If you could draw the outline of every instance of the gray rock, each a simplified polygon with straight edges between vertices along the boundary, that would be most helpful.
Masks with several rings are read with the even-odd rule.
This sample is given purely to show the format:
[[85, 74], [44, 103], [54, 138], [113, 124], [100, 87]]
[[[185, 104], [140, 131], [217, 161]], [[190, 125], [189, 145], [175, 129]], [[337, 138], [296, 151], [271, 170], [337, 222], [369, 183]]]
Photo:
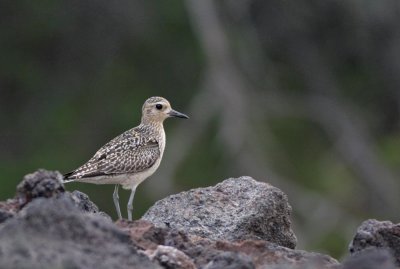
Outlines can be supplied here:
[[[71, 193], [67, 191], [62, 193], [61, 193], [54, 197], [52, 198], [57, 199], [67, 199], [71, 201], [72, 203], [80, 212], [90, 214], [97, 215], [102, 217], [106, 219], [110, 222], [113, 220], [110, 216], [103, 212], [98, 209], [97, 205], [92, 202], [89, 198], [89, 196], [84, 193], [78, 191], [74, 191]], [[24, 209], [30, 207], [32, 203], [29, 203], [25, 205]]]
[[349, 249], [352, 254], [359, 252], [372, 247], [373, 248], [387, 249], [394, 257], [396, 260], [396, 264], [400, 267], [400, 224], [394, 224], [389, 221], [380, 221], [373, 219], [369, 219], [371, 220], [364, 221], [361, 225], [357, 230], [356, 234], [350, 244]]
[[90, 200], [88, 195], [79, 191], [74, 190], [71, 194], [70, 192], [66, 192], [62, 195], [69, 197], [74, 203], [81, 212], [95, 214], [103, 217], [109, 220], [110, 221], [112, 221], [112, 219], [109, 215], [102, 211], [99, 211], [99, 209], [96, 204], [95, 204]]
[[0, 213], [8, 220], [0, 224], [0, 268], [41, 268], [45, 269], [56, 268], [64, 269], [143, 268], [186, 269], [204, 268], [209, 269], [225, 268], [260, 269], [329, 269], [338, 268], [338, 262], [325, 255], [290, 249], [295, 247], [296, 239], [290, 227], [290, 208], [285, 194], [268, 184], [258, 182], [248, 177], [227, 180], [213, 187], [197, 189], [169, 197], [159, 202], [149, 211], [154, 210], [153, 218], [159, 221], [157, 225], [145, 220], [132, 222], [121, 220], [113, 224], [108, 216], [104, 216], [86, 194], [76, 191], [71, 193], [64, 190], [59, 173], [41, 170], [25, 177], [23, 182], [18, 186], [18, 199], [11, 199], [5, 202], [0, 202]]
[[251, 258], [256, 269], [327, 269], [339, 269], [339, 263], [328, 255], [300, 250], [295, 250], [277, 245], [273, 243], [259, 240], [248, 240], [240, 242], [217, 242], [216, 246], [218, 250], [244, 254]]
[[222, 252], [222, 253], [214, 257], [204, 268], [205, 269], [222, 269], [220, 268], [229, 269], [255, 269], [255, 267], [251, 259], [247, 256], [240, 253], [230, 252]]
[[1, 223], [7, 220], [8, 219], [12, 218], [15, 215], [13, 214], [7, 210], [1, 209], [0, 207], [0, 223]]
[[[220, 268], [238, 268], [249, 269], [251, 268], [262, 269], [339, 269], [339, 263], [334, 259], [326, 255], [299, 250], [295, 250], [280, 246], [270, 242], [261, 240], [248, 240], [239, 242], [217, 241], [199, 237], [195, 235], [189, 236], [182, 232], [172, 228], [166, 227], [156, 227], [151, 222], [143, 220], [132, 222], [120, 221], [116, 223], [120, 228], [130, 234], [132, 242], [140, 249], [145, 250], [145, 253], [151, 253], [160, 248], [160, 245], [171, 247], [185, 253], [197, 268], [205, 268], [209, 269]], [[168, 265], [177, 263], [175, 261], [185, 259], [176, 259], [171, 255], [163, 256], [159, 260], [168, 261]], [[150, 254], [152, 260], [155, 254]], [[168, 267], [171, 268], [180, 268], [178, 267]]]
[[296, 248], [296, 238], [291, 228], [290, 216], [291, 210], [287, 197], [281, 190], [266, 183], [259, 182], [249, 177], [229, 178], [213, 187], [195, 189], [170, 196], [159, 201], [146, 212], [142, 219], [150, 221], [160, 227], [169, 227], [178, 229], [191, 234], [214, 240], [231, 240], [262, 239], [290, 248]]
[[153, 261], [157, 261], [163, 268], [170, 269], [196, 269], [196, 267], [192, 260], [186, 254], [179, 250], [175, 248], [170, 246], [158, 245], [156, 249], [149, 254], [148, 253], [149, 258]]
[[93, 203], [89, 198], [89, 196], [84, 193], [80, 192], [75, 190], [75, 191], [72, 192], [70, 196], [74, 203], [82, 212], [93, 213], [97, 213], [100, 211], [99, 210], [96, 204]]
[[21, 183], [17, 187], [17, 193], [16, 195], [21, 208], [35, 198], [44, 197], [48, 198], [56, 196], [61, 193], [65, 191], [62, 180], [63, 180], [63, 176], [57, 171], [48, 171], [43, 169], [39, 169], [39, 170], [33, 173], [26, 175]]
[[355, 253], [344, 261], [342, 269], [377, 269], [375, 268], [384, 269], [396, 269], [395, 260], [390, 252], [386, 249], [381, 249], [373, 247], [370, 247]]
[[114, 268], [118, 269], [133, 268], [161, 268], [156, 264], [152, 263], [145, 255], [138, 253], [131, 243], [129, 236], [110, 222], [101, 217], [91, 214], [84, 214], [74, 203], [70, 197], [66, 196], [47, 198], [37, 198], [30, 203], [13, 218], [4, 223], [0, 230], [0, 268], [37, 269], [55, 268], [104, 269]]
[[81, 212], [95, 214], [99, 215], [110, 220], [112, 218], [103, 212], [100, 212], [97, 206], [91, 201], [87, 195], [78, 191], [71, 192], [65, 191], [62, 178], [64, 177], [57, 171], [48, 171], [43, 169], [39, 169], [33, 173], [26, 175], [17, 187], [16, 197], [5, 202], [0, 202], [0, 223], [14, 216], [16, 212], [27, 206], [29, 206], [31, 202], [38, 198], [65, 198], [70, 199], [73, 203]]

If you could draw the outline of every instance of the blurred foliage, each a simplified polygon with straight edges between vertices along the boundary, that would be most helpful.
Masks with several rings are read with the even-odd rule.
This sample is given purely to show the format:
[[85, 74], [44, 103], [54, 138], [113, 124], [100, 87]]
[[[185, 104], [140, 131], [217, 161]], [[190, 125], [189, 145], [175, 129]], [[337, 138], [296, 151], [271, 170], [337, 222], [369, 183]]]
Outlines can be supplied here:
[[[134, 203], [135, 217], [139, 218], [154, 201], [166, 195], [196, 187], [213, 185], [225, 178], [246, 175], [274, 184], [288, 193], [300, 247], [329, 253], [339, 259], [344, 253], [358, 224], [366, 218], [382, 218], [399, 221], [395, 191], [399, 191], [400, 143], [399, 122], [400, 110], [400, 55], [399, 4], [395, 1], [287, 1], [271, 0], [229, 1], [196, 0], [164, 2], [87, 0], [19, 1], [2, 0], [0, 4], [0, 167], [2, 182], [0, 201], [13, 196], [17, 185], [24, 175], [39, 168], [68, 172], [88, 160], [100, 146], [123, 131], [139, 124], [142, 102], [150, 96], [159, 95], [168, 98], [175, 109], [190, 114], [190, 121], [169, 120], [165, 123], [168, 140], [165, 157], [158, 172], [139, 187]], [[111, 196], [113, 187], [71, 183], [66, 189], [84, 191], [103, 210], [115, 217]], [[121, 190], [121, 206], [127, 200], [129, 192]]]

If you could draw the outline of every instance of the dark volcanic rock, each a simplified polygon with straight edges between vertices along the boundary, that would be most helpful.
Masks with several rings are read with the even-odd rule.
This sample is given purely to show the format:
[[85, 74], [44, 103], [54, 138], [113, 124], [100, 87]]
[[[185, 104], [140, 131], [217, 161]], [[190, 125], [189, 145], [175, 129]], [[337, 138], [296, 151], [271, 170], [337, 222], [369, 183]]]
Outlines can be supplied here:
[[342, 269], [378, 269], [376, 268], [383, 269], [396, 269], [395, 261], [392, 255], [388, 250], [384, 249], [379, 249], [374, 247], [370, 248], [357, 252], [353, 255], [346, 259], [343, 263]]
[[350, 253], [354, 254], [368, 248], [374, 247], [375, 248], [383, 248], [389, 250], [392, 254], [396, 260], [396, 264], [400, 266], [400, 224], [394, 224], [389, 221], [378, 221], [373, 219], [369, 219], [371, 220], [364, 221], [358, 229], [356, 234], [353, 239], [349, 247]]
[[250, 268], [255, 268], [259, 269], [268, 268], [276, 268], [274, 266], [283, 266], [281, 268], [320, 268], [329, 269], [338, 268], [338, 262], [328, 256], [316, 253], [310, 253], [305, 251], [289, 249], [266, 241], [256, 240], [250, 240], [239, 242], [217, 241], [199, 237], [195, 235], [187, 235], [183, 232], [170, 227], [157, 227], [147, 221], [142, 220], [131, 223], [123, 221], [118, 222], [117, 225], [129, 233], [134, 244], [143, 250], [146, 250], [146, 253], [151, 259], [154, 252], [159, 245], [168, 246], [179, 250], [187, 255], [194, 263], [199, 268], [241, 268], [245, 269]]
[[[336, 269], [341, 267], [337, 261], [325, 255], [292, 249], [296, 246], [296, 239], [290, 227], [290, 209], [286, 195], [276, 188], [266, 183], [258, 182], [248, 177], [227, 180], [213, 187], [196, 189], [171, 196], [156, 203], [141, 220], [133, 222], [121, 220], [113, 224], [110, 217], [100, 211], [85, 193], [64, 191], [61, 173], [40, 170], [28, 176], [18, 185], [16, 198], [0, 203], [0, 268], [38, 268], [89, 269], [118, 268], [211, 269]], [[388, 222], [369, 220], [361, 226], [351, 245], [352, 256], [344, 263], [343, 269], [374, 268], [393, 269], [392, 252], [399, 258], [399, 226]], [[372, 252], [364, 252], [369, 248], [373, 248]]]
[[63, 176], [59, 172], [55, 171], [48, 171], [40, 169], [33, 173], [26, 175], [21, 183], [17, 187], [17, 194], [16, 194], [20, 207], [22, 207], [33, 199], [40, 197], [44, 197], [49, 198], [57, 195], [65, 191], [63, 184]]
[[0, 224], [8, 219], [13, 217], [19, 210], [20, 208], [17, 200], [15, 199], [10, 199], [4, 202], [2, 200], [0, 203]]
[[5, 210], [1, 209], [0, 210], [0, 223], [1, 223], [10, 218], [14, 216], [15, 215]]
[[154, 251], [156, 251], [159, 245], [169, 246], [178, 249], [187, 255], [196, 266], [199, 267], [203, 266], [209, 262], [214, 256], [219, 254], [219, 251], [215, 251], [212, 247], [216, 242], [202, 238], [191, 239], [184, 233], [175, 229], [165, 227], [163, 228], [154, 226], [151, 222], [140, 220], [132, 222], [128, 222], [123, 220], [116, 223], [120, 228], [130, 234], [131, 239], [135, 246], [144, 251], [151, 259]]
[[111, 220], [109, 216], [103, 212], [100, 212], [97, 206], [91, 201], [87, 195], [78, 191], [71, 192], [65, 191], [62, 179], [62, 175], [56, 171], [48, 171], [41, 169], [33, 173], [26, 175], [23, 180], [17, 187], [16, 197], [14, 199], [10, 199], [5, 202], [0, 202], [0, 223], [15, 216], [23, 207], [30, 206], [31, 202], [38, 198], [52, 198], [59, 199], [63, 198], [70, 199], [73, 203], [81, 212], [88, 213], [97, 214]]
[[75, 190], [71, 193], [68, 192], [64, 195], [70, 197], [74, 203], [82, 212], [89, 213], [98, 213], [110, 219], [111, 221], [111, 217], [110, 217], [106, 214], [104, 212], [100, 212], [96, 204], [93, 203], [89, 198], [89, 196], [84, 193]]
[[158, 226], [175, 228], [191, 234], [214, 240], [226, 240], [230, 241], [252, 239], [262, 239], [290, 248], [296, 248], [296, 238], [291, 228], [290, 216], [291, 210], [287, 197], [282, 191], [266, 183], [259, 182], [249, 177], [241, 177], [228, 179], [212, 187], [194, 189], [171, 196], [159, 201], [149, 209], [142, 219], [150, 221]]
[[104, 218], [91, 214], [84, 214], [69, 197], [63, 196], [58, 198], [37, 198], [22, 210], [13, 218], [4, 223], [0, 230], [0, 268], [38, 268], [42, 269], [51, 268], [107, 269], [112, 268], [161, 268], [152, 262], [146, 256], [138, 253], [132, 245], [129, 236]]

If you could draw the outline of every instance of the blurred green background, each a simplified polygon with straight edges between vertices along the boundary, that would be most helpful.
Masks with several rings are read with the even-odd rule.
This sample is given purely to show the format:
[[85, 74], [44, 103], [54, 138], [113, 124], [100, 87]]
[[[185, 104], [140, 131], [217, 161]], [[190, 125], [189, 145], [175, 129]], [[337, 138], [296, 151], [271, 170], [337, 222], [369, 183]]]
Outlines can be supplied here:
[[[343, 256], [358, 225], [368, 217], [399, 222], [400, 131], [400, 3], [393, 0], [369, 1], [349, 0], [303, 1], [259, 0], [235, 1], [189, 0], [185, 1], [89, 0], [16, 1], [2, 0], [0, 6], [0, 164], [1, 178], [0, 201], [14, 196], [16, 186], [24, 175], [40, 168], [67, 172], [84, 163], [108, 140], [139, 123], [141, 106], [146, 98], [156, 95], [167, 97], [176, 110], [186, 113], [192, 118], [188, 121], [170, 120], [166, 121], [167, 145], [163, 161], [155, 175], [140, 185], [134, 202], [135, 218], [139, 218], [155, 201], [167, 195], [192, 188], [213, 185], [229, 177], [248, 175], [281, 188], [288, 196], [293, 209], [293, 222], [299, 248], [324, 252], [338, 258]], [[113, 186], [72, 183], [66, 189], [84, 191], [104, 211], [115, 217], [112, 199]], [[124, 208], [130, 192], [120, 190], [121, 204]]]

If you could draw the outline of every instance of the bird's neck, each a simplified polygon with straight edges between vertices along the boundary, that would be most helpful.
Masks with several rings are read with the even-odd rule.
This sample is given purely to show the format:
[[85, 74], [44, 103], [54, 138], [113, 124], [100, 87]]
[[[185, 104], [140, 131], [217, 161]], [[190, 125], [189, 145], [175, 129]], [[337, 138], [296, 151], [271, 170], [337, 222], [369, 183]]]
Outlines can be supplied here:
[[163, 122], [157, 121], [153, 121], [142, 119], [141, 123], [140, 125], [145, 128], [153, 130], [155, 132], [163, 132]]

